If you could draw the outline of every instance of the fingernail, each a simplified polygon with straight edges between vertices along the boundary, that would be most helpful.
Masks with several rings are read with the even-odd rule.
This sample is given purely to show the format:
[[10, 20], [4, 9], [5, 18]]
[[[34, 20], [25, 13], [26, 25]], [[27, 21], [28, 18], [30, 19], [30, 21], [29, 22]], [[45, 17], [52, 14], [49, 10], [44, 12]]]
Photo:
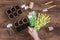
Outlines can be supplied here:
[[28, 27], [29, 31], [32, 32], [33, 31], [31, 27]]

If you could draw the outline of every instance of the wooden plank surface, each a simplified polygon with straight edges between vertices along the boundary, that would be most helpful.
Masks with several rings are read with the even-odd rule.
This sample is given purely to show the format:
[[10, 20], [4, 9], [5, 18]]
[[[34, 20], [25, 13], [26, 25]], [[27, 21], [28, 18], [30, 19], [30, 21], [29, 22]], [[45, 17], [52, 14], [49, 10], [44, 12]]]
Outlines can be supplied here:
[[[37, 7], [38, 5], [40, 8], [40, 4], [50, 1], [51, 0], [0, 0], [0, 40], [33, 40], [28, 33], [27, 31], [26, 33], [26, 30], [23, 31], [18, 34], [12, 33], [15, 34], [9, 37], [6, 31], [6, 25], [9, 23], [11, 23], [11, 19], [10, 21], [9, 19], [6, 14], [7, 13], [5, 13], [7, 9], [11, 7], [16, 5], [20, 5], [26, 3], [27, 4], [31, 1], [35, 2]], [[54, 1], [53, 5], [54, 4], [58, 5], [56, 7], [51, 9], [47, 12], [45, 13], [51, 17], [51, 21], [49, 25], [48, 23], [48, 27], [50, 25], [58, 27], [60, 27], [60, 0], [52, 0]], [[51, 33], [47, 33], [43, 31], [45, 30], [42, 31], [41, 29], [39, 32], [39, 36], [40, 36], [42, 40], [60, 40], [60, 36], [59, 36], [53, 32]], [[27, 10], [22, 13], [28, 13], [29, 10]], [[44, 33], [46, 35], [41, 34]], [[38, 10], [35, 11], [38, 12]], [[52, 5], [52, 4], [51, 3], [51, 5]], [[36, 8], [36, 7], [35, 6], [35, 8]], [[40, 11], [39, 10], [39, 12], [40, 12]], [[5, 30], [4, 31], [4, 29], [5, 29]]]

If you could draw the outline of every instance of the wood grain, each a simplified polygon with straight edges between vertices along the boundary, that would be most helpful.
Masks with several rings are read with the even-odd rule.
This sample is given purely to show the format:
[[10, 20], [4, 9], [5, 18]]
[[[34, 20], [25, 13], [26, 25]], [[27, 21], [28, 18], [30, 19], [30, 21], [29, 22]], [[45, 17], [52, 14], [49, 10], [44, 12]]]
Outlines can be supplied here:
[[[46, 2], [50, 1], [51, 0], [0, 0], [0, 40], [33, 40], [33, 38], [31, 38], [31, 37], [26, 30], [25, 30], [21, 32], [16, 34], [17, 33], [13, 33], [12, 36], [9, 36], [6, 31], [6, 26], [8, 23], [12, 23], [10, 19], [8, 18], [6, 14], [6, 10], [13, 6], [18, 5], [25, 4], [23, 3], [28, 4], [29, 4], [30, 1], [31, 1], [35, 2], [35, 6], [37, 6], [33, 8], [36, 8], [37, 7], [41, 8], [40, 7], [40, 5], [45, 3]], [[60, 0], [52, 0], [54, 1], [53, 4], [50, 5], [56, 4], [57, 6], [56, 7], [51, 9], [47, 12], [45, 13], [51, 17], [51, 22], [47, 25], [45, 26], [49, 26], [60, 27]], [[39, 32], [39, 36], [40, 36], [42, 40], [60, 40], [60, 36], [59, 36], [53, 32], [51, 33], [47, 33], [43, 31], [45, 30], [41, 29]], [[27, 15], [24, 15], [25, 13], [29, 14], [27, 13], [32, 10], [26, 10], [25, 12], [23, 9], [24, 13], [23, 11], [24, 14], [22, 15], [25, 16]], [[40, 10], [36, 10], [37, 13], [39, 11], [40, 13]], [[43, 35], [44, 32], [45, 35]], [[34, 10], [35, 9], [33, 9], [33, 10]]]

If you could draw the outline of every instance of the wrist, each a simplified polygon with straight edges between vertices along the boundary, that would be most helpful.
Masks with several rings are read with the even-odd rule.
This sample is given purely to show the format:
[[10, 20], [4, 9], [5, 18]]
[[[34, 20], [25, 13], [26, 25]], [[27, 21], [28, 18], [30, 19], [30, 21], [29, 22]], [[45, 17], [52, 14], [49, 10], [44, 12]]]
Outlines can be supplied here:
[[40, 40], [39, 36], [38, 38], [33, 39], [35, 40]]

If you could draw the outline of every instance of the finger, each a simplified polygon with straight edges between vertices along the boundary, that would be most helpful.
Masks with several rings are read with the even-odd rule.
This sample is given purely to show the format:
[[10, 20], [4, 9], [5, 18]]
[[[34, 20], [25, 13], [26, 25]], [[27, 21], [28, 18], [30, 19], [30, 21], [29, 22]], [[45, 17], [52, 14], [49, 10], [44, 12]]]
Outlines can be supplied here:
[[34, 29], [30, 27], [28, 27], [29, 31], [32, 32], [33, 32]]
[[27, 28], [31, 31], [32, 31], [32, 28], [30, 27]]
[[31, 31], [28, 31], [29, 34], [31, 34]]

